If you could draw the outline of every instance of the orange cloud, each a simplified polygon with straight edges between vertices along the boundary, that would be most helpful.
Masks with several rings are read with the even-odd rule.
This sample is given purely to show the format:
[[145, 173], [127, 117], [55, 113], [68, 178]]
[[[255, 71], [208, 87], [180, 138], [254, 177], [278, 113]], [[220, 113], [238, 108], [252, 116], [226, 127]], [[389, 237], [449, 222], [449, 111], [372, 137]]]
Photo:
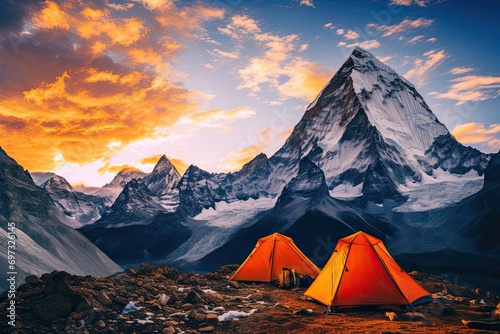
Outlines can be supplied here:
[[448, 57], [444, 50], [431, 50], [423, 54], [423, 58], [418, 58], [414, 61], [412, 69], [407, 72], [404, 76], [409, 80], [414, 80], [418, 85], [422, 86], [426, 83], [429, 73], [437, 67]]
[[189, 164], [179, 159], [175, 158], [169, 158], [169, 159], [174, 166], [181, 175], [186, 171], [189, 166]]
[[499, 87], [500, 89], [500, 77], [468, 75], [463, 77], [457, 78], [450, 81], [454, 82], [447, 93], [441, 93], [433, 92], [434, 97], [456, 100], [458, 105], [460, 105], [472, 101], [482, 101], [492, 99], [498, 97], [500, 94]]
[[464, 67], [456, 67], [452, 69], [447, 73], [449, 73], [455, 75], [459, 75], [464, 74], [469, 72], [474, 71], [474, 68]]
[[[61, 3], [47, 1], [39, 11], [26, 19], [30, 29], [25, 41], [14, 48], [7, 44], [8, 40], [0, 41], [0, 59], [9, 65], [0, 78], [3, 93], [0, 97], [0, 131], [3, 135], [1, 146], [22, 165], [32, 171], [44, 171], [55, 170], [66, 164], [75, 167], [92, 163], [95, 168], [103, 167], [103, 172], [114, 170], [113, 166], [106, 167], [111, 155], [115, 154], [132, 143], [157, 136], [157, 131], [174, 125], [187, 114], [191, 115], [201, 108], [196, 103], [201, 93], [188, 91], [176, 82], [183, 73], [173, 72], [170, 67], [176, 53], [183, 49], [182, 45], [170, 29], [160, 29], [155, 17], [159, 16], [173, 24], [176, 32], [185, 29], [188, 36], [203, 30], [204, 22], [222, 17], [224, 11], [199, 4], [182, 6], [172, 2], [167, 9], [157, 12], [128, 10], [133, 6], [140, 7], [138, 3], [120, 6], [98, 6], [92, 3], [76, 1]], [[126, 165], [118, 163], [116, 169]], [[144, 13], [139, 18], [135, 13]], [[185, 23], [180, 21], [189, 16]]]
[[242, 166], [250, 161], [254, 158], [259, 154], [263, 152], [266, 147], [262, 142], [261, 144], [255, 144], [235, 151], [231, 151], [228, 155], [220, 159], [218, 168], [227, 172], [240, 170]]
[[222, 27], [218, 28], [219, 32], [232, 38], [237, 39], [241, 38], [245, 36], [256, 34], [261, 32], [260, 28], [257, 21], [250, 17], [246, 15], [234, 15], [231, 19], [231, 23], [227, 24], [226, 27]]
[[[171, 157], [167, 157], [181, 175], [186, 171], [189, 166], [189, 164], [177, 158]], [[161, 158], [162, 154], [157, 154], [159, 155], [155, 155], [144, 158], [140, 160], [140, 163], [145, 165], [150, 164], [156, 165], [159, 159]]]
[[156, 21], [165, 29], [172, 29], [185, 36], [192, 37], [191, 32], [199, 30], [203, 30], [202, 25], [204, 22], [224, 18], [224, 10], [208, 6], [196, 5], [192, 7], [187, 7], [181, 8], [177, 7], [173, 1], [170, 1], [170, 5], [160, 11], [156, 17]]
[[481, 123], [464, 123], [456, 126], [451, 132], [455, 138], [463, 144], [470, 144], [487, 143], [491, 148], [495, 149], [499, 149], [500, 139], [497, 138], [498, 134], [500, 134], [500, 124], [492, 124], [487, 127]]
[[[247, 65], [237, 71], [241, 80], [237, 90], [247, 89], [251, 90], [250, 96], [254, 96], [264, 88], [278, 91], [280, 95], [278, 100], [265, 102], [270, 105], [281, 105], [282, 101], [291, 97], [307, 100], [312, 99], [318, 90], [322, 88], [329, 78], [330, 70], [321, 66], [317, 63], [306, 60], [301, 57], [293, 56], [303, 52], [308, 48], [308, 44], [301, 43], [298, 35], [294, 34], [281, 36], [262, 31], [257, 21], [246, 15], [236, 15], [231, 18], [231, 22], [224, 27], [219, 27], [219, 32], [232, 38], [236, 41], [236, 47], [239, 48], [243, 40], [253, 42], [260, 50], [262, 54], [252, 57]], [[349, 36], [354, 38], [355, 31], [350, 31]], [[236, 58], [235, 54], [224, 54], [232, 58]], [[213, 52], [222, 55], [222, 53], [217, 49]], [[332, 24], [326, 24], [324, 28], [330, 28]]]
[[104, 11], [85, 8], [82, 12], [82, 17], [85, 18], [75, 22], [79, 35], [85, 39], [89, 39], [101, 37], [106, 37], [106, 41], [112, 44], [119, 44], [125, 46], [129, 46], [135, 43], [145, 37], [149, 30], [139, 18], [113, 18], [108, 10]]
[[140, 170], [132, 166], [126, 165], [111, 165], [108, 163], [106, 163], [103, 167], [99, 168], [98, 171], [100, 174], [111, 173], [117, 173], [123, 170], [130, 171], [138, 171]]
[[278, 130], [270, 127], [266, 127], [260, 132], [258, 136], [247, 143], [242, 148], [232, 151], [226, 156], [221, 158], [217, 170], [234, 171], [239, 170], [244, 165], [268, 148], [269, 144], [276, 139], [282, 140], [283, 138], [291, 133], [292, 129], [288, 128]]
[[316, 63], [299, 59], [290, 66], [286, 67], [286, 71], [291, 74], [293, 74], [290, 79], [278, 87], [278, 90], [283, 96], [299, 98], [308, 101], [312, 100], [331, 78], [332, 74], [332, 70], [324, 67]]
[[173, 5], [173, 1], [171, 0], [134, 0], [140, 3], [145, 7], [152, 10], [169, 8]]
[[153, 164], [155, 165], [162, 156], [162, 154], [157, 154], [155, 155], [149, 156], [142, 159], [140, 161], [141, 164]]
[[50, 1], [46, 1], [45, 6], [33, 19], [33, 24], [36, 28], [41, 29], [60, 29], [69, 30], [69, 24], [65, 12], [61, 9], [57, 3]]

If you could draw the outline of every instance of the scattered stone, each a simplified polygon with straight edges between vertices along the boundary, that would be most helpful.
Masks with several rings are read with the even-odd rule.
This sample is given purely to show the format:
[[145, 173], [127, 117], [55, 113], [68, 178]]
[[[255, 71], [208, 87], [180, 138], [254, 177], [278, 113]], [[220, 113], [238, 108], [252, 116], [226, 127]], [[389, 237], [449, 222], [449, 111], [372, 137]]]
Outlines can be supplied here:
[[104, 290], [100, 290], [97, 295], [97, 300], [103, 305], [109, 305], [113, 303], [107, 294]]
[[99, 328], [101, 328], [101, 329], [106, 327], [106, 323], [102, 320], [98, 320], [95, 325]]
[[399, 320], [399, 318], [395, 312], [385, 312], [385, 315], [390, 321]]
[[230, 286], [236, 289], [239, 289], [240, 288], [240, 284], [236, 281], [230, 281], [228, 282], [229, 286]]
[[207, 301], [211, 304], [216, 305], [221, 303], [224, 302], [224, 296], [218, 293], [205, 293], [205, 297]]
[[205, 321], [206, 319], [206, 315], [199, 312], [193, 309], [189, 312], [188, 317], [193, 320], [200, 323]]
[[493, 317], [498, 318], [500, 318], [500, 308], [497, 307], [496, 309], [491, 312]]
[[294, 312], [294, 314], [302, 316], [310, 316], [314, 314], [314, 311], [310, 309], [306, 309], [302, 308], [304, 309], [300, 309]]
[[182, 304], [181, 308], [184, 310], [189, 311], [187, 310], [191, 310], [195, 307], [190, 303], [184, 303], [186, 304]]
[[162, 334], [175, 334], [176, 332], [175, 328], [172, 326], [168, 326], [170, 327], [167, 327], [162, 330]]
[[218, 322], [218, 315], [214, 313], [210, 313], [206, 314], [206, 322], [210, 324], [217, 324]]
[[412, 321], [423, 321], [427, 319], [424, 314], [423, 314], [419, 312], [407, 312], [403, 314], [403, 318]]
[[183, 304], [189, 303], [192, 304], [205, 304], [206, 302], [206, 300], [199, 295], [196, 291], [192, 290], [186, 295], [186, 296], [183, 300]]
[[136, 274], [136, 271], [132, 268], [128, 268], [126, 272], [130, 274]]
[[211, 332], [215, 331], [215, 328], [212, 326], [208, 326], [206, 327], [200, 328], [199, 327], [198, 332], [204, 333]]

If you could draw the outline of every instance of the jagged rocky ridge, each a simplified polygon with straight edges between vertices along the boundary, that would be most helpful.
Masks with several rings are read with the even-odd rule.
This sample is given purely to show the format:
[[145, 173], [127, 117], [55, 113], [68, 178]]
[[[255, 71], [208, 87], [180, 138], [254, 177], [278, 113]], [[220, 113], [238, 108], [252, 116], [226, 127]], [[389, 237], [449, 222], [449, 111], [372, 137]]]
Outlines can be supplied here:
[[68, 219], [66, 219], [68, 225], [77, 228], [87, 224], [90, 224], [98, 220], [106, 210], [113, 202], [105, 196], [86, 194], [76, 190], [72, 187], [66, 179], [53, 173], [31, 173], [32, 178], [37, 185], [46, 190], [56, 205]]
[[[64, 270], [74, 274], [85, 275], [89, 274], [101, 276], [110, 275], [122, 269], [106, 255], [80, 233], [67, 225], [64, 216], [54, 203], [46, 191], [35, 185], [29, 173], [8, 156], [6, 152], [0, 148], [0, 231], [3, 245], [7, 246], [8, 234], [8, 223], [15, 223], [15, 268], [18, 284], [29, 274], [40, 274], [54, 270]], [[6, 277], [8, 270], [3, 270], [0, 274], [0, 289], [6, 288], [7, 284]], [[2, 263], [7, 264], [7, 247], [0, 255]]]

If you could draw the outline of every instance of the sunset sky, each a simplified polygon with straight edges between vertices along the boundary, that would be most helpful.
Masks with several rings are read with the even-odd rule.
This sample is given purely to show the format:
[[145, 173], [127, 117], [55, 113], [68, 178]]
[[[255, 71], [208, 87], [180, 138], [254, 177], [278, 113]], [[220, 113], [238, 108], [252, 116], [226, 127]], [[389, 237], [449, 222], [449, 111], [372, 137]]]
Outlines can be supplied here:
[[236, 170], [261, 152], [271, 155], [281, 146], [312, 100], [340, 66], [356, 45], [367, 49], [414, 84], [437, 116], [460, 142], [489, 153], [500, 150], [500, 67], [499, 26], [500, 1], [438, 0], [384, 0], [332, 1], [310, 0], [264, 1], [219, 0], [205, 1], [141, 0], [51, 1], [17, 0], [0, 2], [0, 146], [28, 171], [52, 171], [65, 177], [72, 183], [102, 186], [124, 167], [135, 167], [149, 173], [161, 154], [167, 155], [182, 173], [191, 163], [211, 172]]

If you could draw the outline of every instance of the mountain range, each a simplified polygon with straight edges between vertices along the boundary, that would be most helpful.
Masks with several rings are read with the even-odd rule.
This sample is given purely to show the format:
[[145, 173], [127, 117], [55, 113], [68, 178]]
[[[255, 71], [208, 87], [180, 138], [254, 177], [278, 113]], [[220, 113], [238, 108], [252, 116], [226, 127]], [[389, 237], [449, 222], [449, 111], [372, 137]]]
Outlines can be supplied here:
[[178, 267], [203, 271], [212, 270], [223, 264], [241, 262], [252, 249], [256, 239], [273, 232], [279, 232], [293, 237], [297, 245], [320, 266], [326, 262], [338, 239], [361, 229], [384, 240], [390, 251], [410, 266], [430, 268], [435, 271], [496, 276], [500, 267], [500, 243], [493, 236], [499, 233], [499, 155], [486, 154], [458, 142], [437, 118], [412, 84], [365, 50], [356, 47], [342, 66], [309, 106], [283, 146], [270, 157], [260, 154], [237, 171], [229, 173], [211, 173], [192, 164], [181, 176], [166, 156], [162, 156], [151, 173], [130, 169], [120, 172], [113, 181], [100, 189], [85, 193], [75, 190], [59, 176], [52, 174], [32, 176], [56, 204], [60, 215], [115, 261], [124, 265], [136, 265], [142, 262], [169, 263]]

